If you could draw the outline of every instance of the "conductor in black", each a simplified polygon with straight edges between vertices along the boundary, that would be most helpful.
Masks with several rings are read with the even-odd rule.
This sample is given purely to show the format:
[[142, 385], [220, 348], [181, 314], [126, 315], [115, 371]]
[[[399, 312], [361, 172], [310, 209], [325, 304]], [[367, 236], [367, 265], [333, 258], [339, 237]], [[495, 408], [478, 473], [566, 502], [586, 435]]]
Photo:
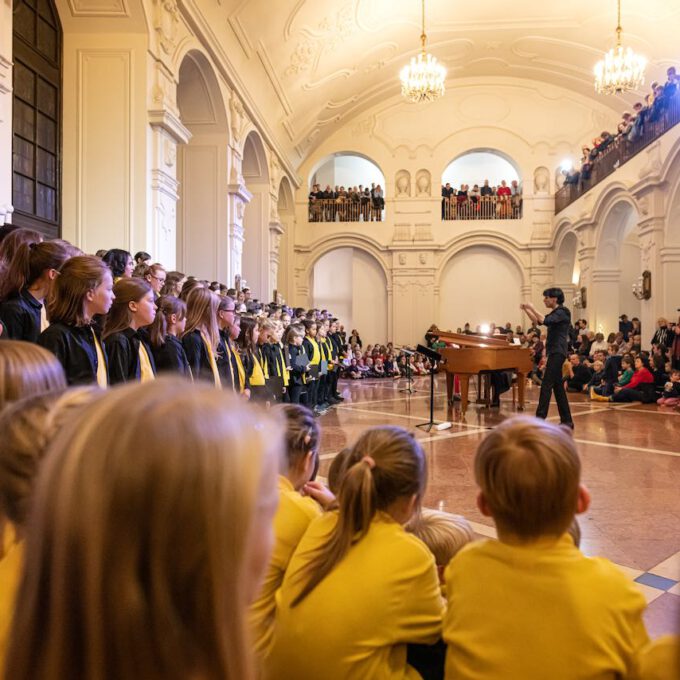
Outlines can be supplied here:
[[562, 378], [562, 368], [568, 353], [568, 334], [571, 323], [571, 313], [564, 305], [564, 292], [559, 288], [548, 288], [543, 293], [545, 306], [551, 311], [544, 316], [537, 311], [531, 303], [525, 303], [519, 306], [529, 317], [535, 323], [546, 326], [547, 330], [546, 352], [547, 360], [542, 382], [536, 416], [543, 419], [547, 417], [551, 395], [554, 392], [561, 423], [570, 428], [574, 427], [569, 405]]

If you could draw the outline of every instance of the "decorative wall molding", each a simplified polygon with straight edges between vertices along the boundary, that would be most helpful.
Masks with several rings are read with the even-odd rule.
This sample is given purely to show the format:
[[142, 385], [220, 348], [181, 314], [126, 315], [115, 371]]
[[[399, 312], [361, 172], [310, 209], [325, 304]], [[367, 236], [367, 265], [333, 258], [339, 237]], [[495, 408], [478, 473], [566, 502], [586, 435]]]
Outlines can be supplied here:
[[86, 18], [90, 17], [99, 18], [125, 18], [130, 16], [130, 14], [127, 0], [68, 0], [68, 5], [72, 15], [76, 18]]

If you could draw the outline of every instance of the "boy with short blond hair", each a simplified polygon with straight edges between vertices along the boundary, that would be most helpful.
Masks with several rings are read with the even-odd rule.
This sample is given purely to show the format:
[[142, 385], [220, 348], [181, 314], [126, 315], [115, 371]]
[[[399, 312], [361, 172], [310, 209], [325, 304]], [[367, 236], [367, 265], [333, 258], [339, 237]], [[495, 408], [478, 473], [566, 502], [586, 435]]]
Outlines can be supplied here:
[[649, 641], [642, 619], [645, 601], [639, 590], [613, 565], [605, 559], [584, 557], [567, 533], [575, 514], [587, 511], [591, 497], [580, 481], [581, 467], [573, 437], [565, 428], [527, 416], [509, 419], [490, 432], [480, 445], [475, 460], [475, 477], [479, 486], [478, 505], [481, 512], [495, 520], [499, 541], [479, 541], [464, 548], [448, 566], [445, 576], [449, 606], [444, 625], [444, 639], [447, 644], [446, 680], [554, 680], [631, 678], [635, 654]]

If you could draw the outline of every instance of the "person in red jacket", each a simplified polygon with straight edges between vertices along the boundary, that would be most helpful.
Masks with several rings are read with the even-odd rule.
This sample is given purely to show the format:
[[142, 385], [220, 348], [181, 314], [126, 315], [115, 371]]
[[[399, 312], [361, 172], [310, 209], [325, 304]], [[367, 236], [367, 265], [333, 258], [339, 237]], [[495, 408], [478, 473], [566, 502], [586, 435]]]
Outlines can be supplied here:
[[[635, 371], [629, 383], [624, 387], [615, 387], [615, 392], [609, 399], [613, 402], [626, 402], [643, 401], [644, 391], [654, 389], [654, 377], [650, 370], [645, 366], [642, 358], [639, 356], [635, 358]], [[649, 385], [649, 387], [644, 387], [644, 385]]]

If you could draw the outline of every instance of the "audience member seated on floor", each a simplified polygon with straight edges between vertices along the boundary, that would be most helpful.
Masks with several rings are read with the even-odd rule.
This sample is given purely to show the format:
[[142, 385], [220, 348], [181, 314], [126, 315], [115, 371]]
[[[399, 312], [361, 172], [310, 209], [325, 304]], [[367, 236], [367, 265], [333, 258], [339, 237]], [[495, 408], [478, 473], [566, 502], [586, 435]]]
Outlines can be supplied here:
[[251, 622], [255, 652], [265, 657], [273, 635], [276, 606], [275, 595], [281, 584], [292, 555], [311, 521], [321, 514], [322, 507], [328, 507], [336, 499], [320, 482], [311, 481], [318, 466], [318, 449], [320, 442], [320, 430], [313, 413], [307, 408], [298, 404], [287, 404], [275, 408], [283, 417], [286, 428], [286, 454], [284, 460], [284, 468], [278, 479], [279, 503], [273, 523], [274, 539], [272, 552], [259, 595], [251, 607]]
[[378, 357], [375, 360], [373, 368], [373, 372], [376, 378], [381, 378], [386, 376], [384, 365], [382, 359]]
[[100, 390], [85, 387], [47, 392], [27, 397], [8, 406], [0, 417], [0, 481], [0, 524], [2, 528], [0, 546], [0, 669], [4, 668], [4, 664], [15, 599], [23, 563], [24, 547], [23, 543], [31, 500], [38, 470], [48, 445], [61, 428], [66, 426], [78, 408], [98, 394]]
[[596, 390], [591, 390], [591, 399], [596, 401], [627, 402], [633, 402], [637, 401], [651, 403], [654, 399], [654, 377], [649, 368], [645, 365], [643, 357], [637, 356], [634, 361], [634, 372], [629, 382], [625, 386], [615, 385], [612, 396], [605, 396], [598, 394]]
[[60, 363], [52, 353], [33, 343], [22, 341], [1, 339], [0, 344], [0, 413], [8, 405], [23, 398], [55, 390], [65, 389], [67, 385], [64, 371]]
[[663, 406], [668, 406], [672, 407], [680, 405], [680, 370], [676, 369], [671, 371], [669, 381], [664, 386], [663, 396], [657, 400], [657, 404]]
[[604, 334], [600, 333], [596, 333], [594, 337], [594, 341], [590, 347], [590, 355], [593, 356], [596, 351], [608, 351], [608, 343], [605, 341]]
[[414, 436], [399, 427], [373, 427], [362, 434], [346, 458], [338, 495], [339, 510], [325, 514], [312, 522], [294, 554], [277, 597], [277, 615], [272, 648], [266, 664], [267, 680], [298, 678], [334, 680], [349, 678], [401, 679], [418, 677], [406, 662], [406, 645], [410, 643], [434, 644], [441, 636], [443, 605], [434, 557], [421, 541], [403, 530], [424, 494], [427, 476], [425, 455]]
[[19, 587], [5, 673], [11, 680], [49, 680], [59, 678], [213, 678], [223, 680], [249, 680], [254, 677], [247, 628], [248, 605], [256, 594], [269, 557], [270, 529], [277, 503], [276, 472], [283, 442], [277, 422], [263, 412], [211, 387], [170, 378], [115, 388], [82, 409], [52, 442], [40, 471], [26, 539], [24, 576]]
[[642, 619], [646, 601], [633, 582], [606, 559], [584, 557], [567, 533], [576, 513], [586, 512], [591, 501], [587, 489], [580, 484], [581, 466], [574, 439], [567, 430], [549, 422], [521, 416], [507, 419], [487, 435], [480, 445], [474, 461], [475, 478], [479, 487], [478, 506], [482, 513], [494, 519], [499, 539], [474, 542], [462, 550], [450, 563], [445, 574], [448, 608], [444, 624], [444, 639], [447, 644], [446, 676], [447, 680], [575, 678], [631, 678], [635, 656], [649, 640]]
[[358, 380], [363, 378], [363, 375], [359, 368], [358, 363], [356, 358], [352, 358], [350, 362], [350, 366], [347, 368], [346, 373], [347, 377], [353, 380]]
[[572, 354], [569, 358], [569, 362], [567, 368], [567, 374], [565, 378], [565, 389], [569, 392], [582, 392], [592, 377], [593, 371], [586, 363], [581, 361], [581, 357], [577, 354]]
[[[404, 527], [422, 541], [434, 555], [442, 591], [442, 596], [445, 602], [444, 581], [444, 572], [451, 559], [466, 545], [475, 540], [475, 534], [469, 523], [464, 517], [441, 511], [424, 508]], [[441, 639], [434, 645], [408, 645], [407, 662], [417, 670], [423, 680], [439, 680], [444, 677], [446, 646]]]
[[604, 363], [600, 359], [593, 361], [592, 368], [593, 371], [590, 379], [587, 384], [583, 387], [583, 391], [589, 392], [591, 388], [601, 387], [605, 381]]
[[388, 353], [385, 360], [385, 371], [387, 376], [397, 378], [401, 376], [401, 372], [396, 362], [392, 353]]

